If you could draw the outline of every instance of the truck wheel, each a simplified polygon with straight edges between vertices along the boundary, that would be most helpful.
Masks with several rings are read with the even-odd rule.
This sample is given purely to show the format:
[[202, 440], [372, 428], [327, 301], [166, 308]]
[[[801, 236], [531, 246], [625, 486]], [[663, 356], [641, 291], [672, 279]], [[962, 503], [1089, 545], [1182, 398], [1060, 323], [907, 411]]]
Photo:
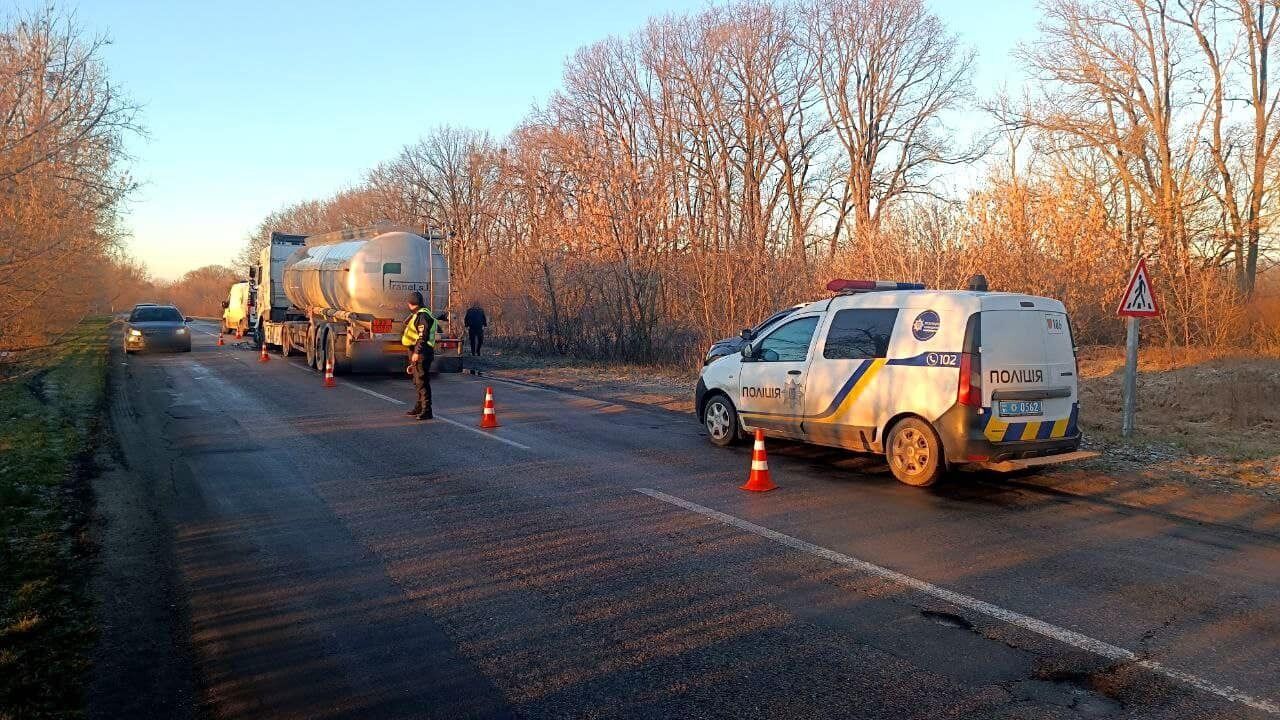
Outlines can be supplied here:
[[317, 328], [312, 328], [308, 330], [305, 338], [306, 360], [309, 367], [320, 372], [324, 372], [321, 344], [322, 332]]
[[325, 354], [326, 358], [331, 358], [334, 364], [334, 375], [345, 374], [348, 370], [347, 363], [339, 361], [339, 356], [337, 350], [337, 337], [336, 333], [331, 332], [326, 335], [325, 350]]
[[325, 352], [327, 333], [318, 333], [314, 343], [314, 369], [322, 373], [326, 370], [327, 360]]
[[940, 477], [945, 467], [941, 451], [941, 444], [931, 426], [919, 418], [907, 417], [895, 424], [889, 434], [886, 446], [886, 456], [892, 473], [900, 482], [916, 487], [924, 487], [934, 484]]
[[703, 411], [704, 425], [711, 441], [718, 446], [725, 447], [732, 445], [739, 440], [739, 425], [737, 413], [731, 401], [725, 395], [715, 395], [707, 403]]

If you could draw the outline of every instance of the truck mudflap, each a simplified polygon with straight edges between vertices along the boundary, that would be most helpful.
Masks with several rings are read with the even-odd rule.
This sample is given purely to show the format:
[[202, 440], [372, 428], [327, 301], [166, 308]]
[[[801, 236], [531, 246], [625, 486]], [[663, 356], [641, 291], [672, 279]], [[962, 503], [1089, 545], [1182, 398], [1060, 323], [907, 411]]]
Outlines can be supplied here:
[[463, 363], [461, 355], [447, 356], [442, 356], [438, 355], [433, 359], [430, 371], [434, 373], [460, 373], [463, 369]]
[[430, 372], [441, 373], [459, 373], [463, 371], [462, 343], [461, 338], [437, 338], [435, 353]]

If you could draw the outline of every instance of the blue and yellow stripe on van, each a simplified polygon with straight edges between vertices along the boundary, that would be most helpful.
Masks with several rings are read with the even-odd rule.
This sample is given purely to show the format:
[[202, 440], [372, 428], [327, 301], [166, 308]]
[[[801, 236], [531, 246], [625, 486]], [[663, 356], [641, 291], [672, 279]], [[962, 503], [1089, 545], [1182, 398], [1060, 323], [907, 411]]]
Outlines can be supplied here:
[[809, 420], [820, 420], [840, 414], [846, 411], [870, 385], [886, 363], [886, 359], [878, 358], [861, 364], [853, 373], [833, 398], [827, 409], [823, 413], [805, 418]]
[[1006, 422], [996, 417], [993, 408], [984, 408], [984, 420], [983, 433], [990, 442], [1003, 442], [1045, 440], [1073, 437], [1078, 434], [1078, 404], [1073, 403], [1069, 417], [1054, 420], [1015, 422]]

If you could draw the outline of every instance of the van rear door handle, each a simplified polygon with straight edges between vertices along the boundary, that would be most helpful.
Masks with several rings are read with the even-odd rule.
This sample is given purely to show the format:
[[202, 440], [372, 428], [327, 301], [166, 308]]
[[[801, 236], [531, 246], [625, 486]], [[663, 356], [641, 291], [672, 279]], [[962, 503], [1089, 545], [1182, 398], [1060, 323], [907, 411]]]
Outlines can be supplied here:
[[787, 374], [797, 376], [802, 374], [802, 370], [790, 370]]

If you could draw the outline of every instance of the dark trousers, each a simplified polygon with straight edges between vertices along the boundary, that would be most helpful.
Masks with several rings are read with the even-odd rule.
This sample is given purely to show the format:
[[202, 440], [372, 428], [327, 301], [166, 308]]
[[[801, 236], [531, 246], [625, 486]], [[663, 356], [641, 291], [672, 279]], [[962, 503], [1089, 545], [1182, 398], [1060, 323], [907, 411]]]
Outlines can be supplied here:
[[429, 349], [425, 353], [420, 354], [418, 363], [414, 365], [413, 380], [417, 395], [417, 400], [413, 409], [416, 414], [432, 413], [432, 399], [430, 383], [429, 369], [435, 353]]
[[474, 356], [478, 356], [483, 345], [484, 331], [482, 327], [468, 328], [471, 353]]

